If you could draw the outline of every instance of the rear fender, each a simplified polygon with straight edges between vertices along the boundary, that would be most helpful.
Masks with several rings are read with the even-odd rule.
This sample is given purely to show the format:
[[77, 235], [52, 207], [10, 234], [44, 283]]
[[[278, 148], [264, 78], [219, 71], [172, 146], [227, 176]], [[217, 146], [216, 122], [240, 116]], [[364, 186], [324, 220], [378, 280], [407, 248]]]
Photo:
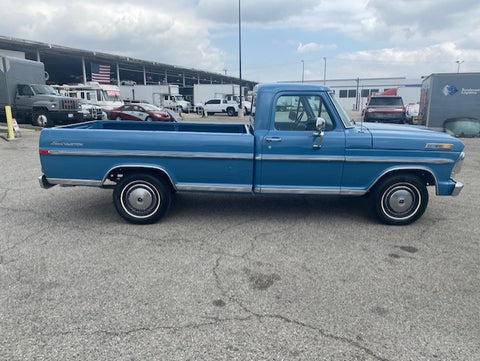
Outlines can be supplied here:
[[124, 177], [125, 174], [140, 173], [149, 173], [159, 177], [169, 184], [172, 191], [176, 192], [177, 188], [176, 189], [175, 183], [167, 170], [161, 167], [156, 166], [142, 165], [127, 165], [119, 165], [111, 169], [107, 172], [102, 180], [102, 186], [109, 181], [114, 181], [121, 173]]

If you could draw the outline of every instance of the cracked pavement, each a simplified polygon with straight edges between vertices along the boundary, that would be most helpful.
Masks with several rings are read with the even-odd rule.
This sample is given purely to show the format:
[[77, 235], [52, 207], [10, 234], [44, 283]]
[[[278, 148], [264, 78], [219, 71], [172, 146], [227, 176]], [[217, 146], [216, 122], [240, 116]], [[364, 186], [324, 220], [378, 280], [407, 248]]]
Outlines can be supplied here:
[[0, 360], [376, 360], [477, 360], [480, 353], [480, 243], [478, 215], [480, 194], [480, 139], [465, 139], [467, 156], [460, 178], [466, 187], [458, 197], [431, 197], [426, 213], [418, 222], [405, 228], [380, 225], [368, 212], [366, 199], [192, 194], [175, 194], [170, 212], [160, 223], [144, 226], [127, 225], [115, 212], [110, 189], [58, 187], [43, 191], [38, 184], [40, 169], [37, 152], [38, 131], [29, 128], [22, 131], [22, 139], [9, 142], [0, 140], [2, 175], [0, 182], [0, 213], [2, 228], [0, 235]]

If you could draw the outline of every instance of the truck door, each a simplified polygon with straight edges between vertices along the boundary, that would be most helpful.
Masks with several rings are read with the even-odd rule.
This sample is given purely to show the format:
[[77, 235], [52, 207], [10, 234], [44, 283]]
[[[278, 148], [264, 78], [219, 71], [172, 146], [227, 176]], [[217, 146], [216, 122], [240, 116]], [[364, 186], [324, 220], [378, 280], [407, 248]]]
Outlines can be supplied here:
[[24, 116], [31, 113], [34, 100], [34, 96], [35, 94], [30, 86], [26, 84], [20, 84], [17, 86], [17, 90], [15, 98], [15, 106], [16, 112]]
[[[257, 156], [257, 166], [260, 165], [260, 179], [256, 180], [255, 191], [263, 193], [322, 194], [339, 194], [344, 163], [345, 137], [344, 129], [340, 124], [336, 124], [329, 106], [330, 102], [318, 94], [296, 94], [289, 95], [280, 95], [274, 98], [275, 107], [272, 112], [272, 117], [270, 129], [263, 137], [261, 144], [261, 151], [260, 160]], [[324, 118], [326, 123], [323, 138], [315, 128], [318, 116]]]

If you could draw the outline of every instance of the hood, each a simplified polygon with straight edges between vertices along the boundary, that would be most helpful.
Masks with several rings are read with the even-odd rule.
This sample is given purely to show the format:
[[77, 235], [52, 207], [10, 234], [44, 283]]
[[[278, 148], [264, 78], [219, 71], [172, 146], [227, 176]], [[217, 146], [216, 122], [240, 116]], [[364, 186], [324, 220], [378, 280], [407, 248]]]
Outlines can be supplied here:
[[427, 150], [427, 144], [453, 144], [452, 151], [462, 151], [465, 145], [459, 140], [445, 133], [430, 130], [423, 126], [405, 125], [393, 125], [381, 123], [363, 123], [363, 128], [367, 128], [372, 137], [372, 145], [374, 149], [410, 150]]

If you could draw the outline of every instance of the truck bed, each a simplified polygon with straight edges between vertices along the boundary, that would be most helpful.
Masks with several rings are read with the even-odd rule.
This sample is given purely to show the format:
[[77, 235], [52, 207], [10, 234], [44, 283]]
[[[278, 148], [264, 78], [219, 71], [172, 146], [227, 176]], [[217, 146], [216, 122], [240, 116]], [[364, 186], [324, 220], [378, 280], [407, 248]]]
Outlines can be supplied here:
[[168, 122], [149, 122], [127, 121], [98, 121], [88, 122], [61, 127], [65, 129], [88, 129], [140, 131], [159, 131], [182, 132], [216, 133], [246, 134], [250, 132], [249, 127], [243, 124], [224, 124], [202, 123], [190, 123]]
[[219, 190], [251, 191], [254, 156], [254, 138], [245, 124], [168, 123], [158, 122], [113, 121], [94, 121], [60, 127], [43, 129], [39, 140], [40, 156], [43, 172], [50, 184], [87, 185], [98, 186], [103, 184], [105, 180], [114, 169], [139, 168], [160, 170], [167, 173], [176, 189], [191, 190], [212, 189], [212, 179]]

